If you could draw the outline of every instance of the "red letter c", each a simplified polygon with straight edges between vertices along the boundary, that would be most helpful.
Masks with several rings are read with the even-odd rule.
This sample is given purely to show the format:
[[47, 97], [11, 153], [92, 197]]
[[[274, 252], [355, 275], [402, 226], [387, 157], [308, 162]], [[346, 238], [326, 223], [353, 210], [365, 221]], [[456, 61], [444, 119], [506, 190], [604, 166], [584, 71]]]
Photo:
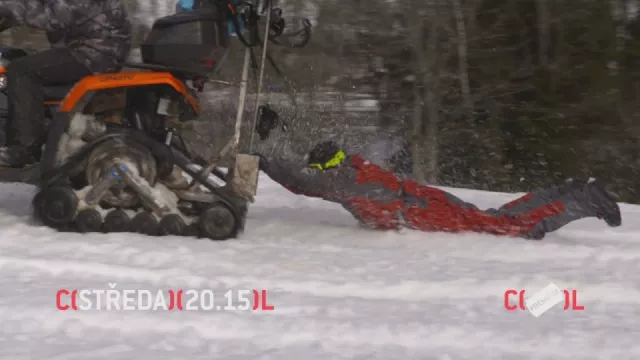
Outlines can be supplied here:
[[510, 290], [505, 291], [504, 296], [504, 305], [506, 310], [512, 311], [517, 309], [517, 306], [515, 305], [511, 305], [509, 301], [509, 296], [512, 295], [516, 295], [519, 293], [518, 292], [512, 289]]
[[56, 294], [56, 306], [58, 310], [62, 310], [63, 311], [68, 309], [69, 307], [69, 305], [62, 305], [62, 303], [61, 299], [62, 295], [68, 295], [70, 294], [68, 290], [64, 289], [60, 290], [58, 290]]
[[525, 310], [526, 309], [525, 302], [525, 290], [521, 290], [519, 294], [519, 306], [521, 310]]

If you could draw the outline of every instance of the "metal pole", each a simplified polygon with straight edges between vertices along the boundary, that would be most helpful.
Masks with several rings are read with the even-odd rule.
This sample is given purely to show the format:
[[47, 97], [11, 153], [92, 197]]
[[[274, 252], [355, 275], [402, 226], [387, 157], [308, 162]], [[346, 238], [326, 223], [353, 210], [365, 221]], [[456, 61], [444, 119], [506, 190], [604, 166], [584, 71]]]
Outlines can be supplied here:
[[250, 48], [246, 48], [245, 52], [243, 68], [241, 80], [241, 85], [238, 104], [238, 108], [236, 118], [235, 135], [234, 133], [235, 141], [235, 147], [238, 146], [241, 129], [246, 99], [247, 90], [248, 86], [248, 80], [250, 63], [251, 53]]
[[253, 150], [253, 144], [255, 132], [255, 128], [258, 114], [259, 110], [259, 104], [262, 88], [264, 74], [266, 55], [267, 57], [267, 52], [269, 33], [271, 13], [271, 0], [265, 0], [265, 8], [267, 9], [267, 13], [265, 27], [262, 53], [261, 62], [259, 73], [257, 89], [255, 105], [254, 114], [252, 121], [251, 135], [250, 142], [250, 154]]
[[238, 148], [241, 130], [247, 90], [248, 84], [248, 79], [251, 53], [250, 52], [250, 48], [246, 48], [245, 51], [244, 61], [239, 94], [234, 134], [231, 140], [220, 153], [221, 158], [225, 156], [230, 149], [233, 154], [237, 154], [237, 148]]

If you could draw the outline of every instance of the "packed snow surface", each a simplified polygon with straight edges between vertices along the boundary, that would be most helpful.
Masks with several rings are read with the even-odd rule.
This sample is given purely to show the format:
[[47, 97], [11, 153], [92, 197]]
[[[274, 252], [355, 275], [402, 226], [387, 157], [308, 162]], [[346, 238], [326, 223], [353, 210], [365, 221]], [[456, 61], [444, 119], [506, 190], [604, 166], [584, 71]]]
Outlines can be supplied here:
[[[375, 232], [359, 228], [351, 216], [338, 206], [313, 199], [297, 197], [262, 176], [257, 201], [250, 209], [246, 232], [239, 240], [219, 242], [173, 237], [154, 238], [130, 234], [84, 235], [55, 232], [30, 221], [31, 186], [0, 184], [1, 223], [0, 242], [0, 360], [82, 360], [105, 359], [112, 360], [271, 359], [283, 360], [396, 359], [556, 359], [640, 359], [640, 207], [623, 205], [623, 226], [613, 230], [597, 219], [580, 220], [539, 242], [472, 234], [464, 235], [410, 232]], [[219, 299], [230, 289], [266, 289], [273, 311], [57, 311], [56, 294], [59, 289], [107, 289], [109, 283], [117, 283], [116, 289], [211, 289]], [[537, 319], [526, 311], [507, 311], [504, 307], [504, 292], [509, 289], [539, 290], [551, 282], [565, 289], [576, 289], [583, 311], [564, 311], [559, 304]], [[500, 205], [518, 195], [451, 189], [456, 195], [485, 207]]]

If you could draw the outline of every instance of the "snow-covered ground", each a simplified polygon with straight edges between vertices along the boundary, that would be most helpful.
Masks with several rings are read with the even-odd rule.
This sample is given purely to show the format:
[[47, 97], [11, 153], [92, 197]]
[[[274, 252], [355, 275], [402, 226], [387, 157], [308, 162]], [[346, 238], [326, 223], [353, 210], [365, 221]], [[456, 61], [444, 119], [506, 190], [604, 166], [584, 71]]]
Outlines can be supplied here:
[[[31, 187], [12, 184], [0, 185], [0, 329], [0, 359], [94, 360], [271, 359], [283, 360], [348, 359], [551, 359], [639, 359], [640, 351], [640, 207], [623, 205], [623, 226], [612, 230], [598, 220], [581, 220], [539, 242], [470, 234], [378, 233], [359, 229], [352, 218], [337, 206], [292, 195], [262, 176], [258, 200], [251, 208], [246, 232], [241, 239], [222, 243], [184, 238], [155, 238], [123, 234], [85, 236], [55, 232], [30, 222]], [[219, 298], [229, 289], [268, 289], [269, 302], [276, 310], [268, 312], [234, 311], [57, 311], [56, 292], [60, 289], [106, 289], [109, 283], [117, 283], [117, 289], [212, 289]], [[527, 289], [534, 292], [551, 282], [577, 292], [583, 312], [563, 311], [559, 305], [537, 319], [525, 311], [506, 311], [503, 304], [506, 289]], [[498, 205], [516, 196], [455, 189], [455, 194], [484, 206]]]

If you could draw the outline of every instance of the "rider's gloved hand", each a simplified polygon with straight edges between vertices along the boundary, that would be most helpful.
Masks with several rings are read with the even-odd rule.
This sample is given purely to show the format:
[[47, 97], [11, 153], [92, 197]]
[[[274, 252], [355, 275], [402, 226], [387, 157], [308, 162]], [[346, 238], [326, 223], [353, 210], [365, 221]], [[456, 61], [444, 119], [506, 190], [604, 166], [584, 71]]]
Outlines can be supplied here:
[[251, 155], [259, 157], [259, 168], [260, 170], [264, 170], [268, 165], [268, 160], [261, 154], [257, 152], [255, 152]]

